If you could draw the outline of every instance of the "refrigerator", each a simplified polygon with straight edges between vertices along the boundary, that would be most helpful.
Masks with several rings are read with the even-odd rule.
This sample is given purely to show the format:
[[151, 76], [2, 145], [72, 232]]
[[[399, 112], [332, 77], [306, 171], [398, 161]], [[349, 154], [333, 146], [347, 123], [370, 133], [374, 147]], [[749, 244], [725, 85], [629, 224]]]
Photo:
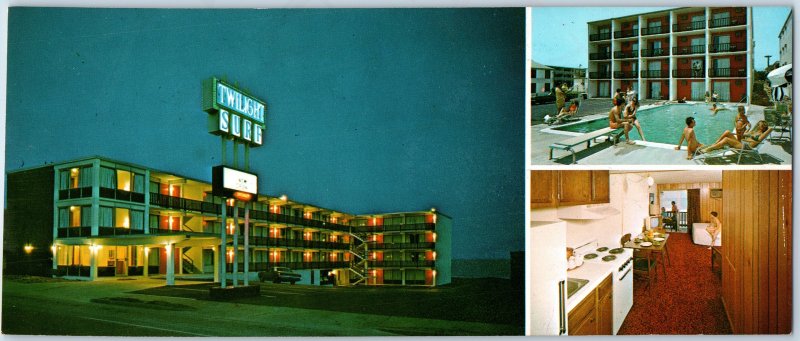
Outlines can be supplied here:
[[528, 335], [567, 335], [566, 288], [567, 271], [566, 248], [566, 223], [562, 221], [552, 222], [532, 221], [528, 237], [527, 259], [530, 271], [529, 276], [530, 291], [529, 302], [529, 326]]

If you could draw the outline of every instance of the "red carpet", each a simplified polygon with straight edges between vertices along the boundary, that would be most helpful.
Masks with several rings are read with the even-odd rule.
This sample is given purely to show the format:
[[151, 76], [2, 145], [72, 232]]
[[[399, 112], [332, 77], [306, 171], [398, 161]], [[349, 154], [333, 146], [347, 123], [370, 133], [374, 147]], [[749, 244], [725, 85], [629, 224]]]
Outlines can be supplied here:
[[710, 270], [710, 251], [707, 247], [693, 244], [689, 234], [681, 233], [671, 233], [668, 242], [671, 264], [667, 263], [665, 279], [659, 263], [657, 275], [648, 290], [646, 279], [634, 278], [634, 305], [619, 331], [618, 335], [667, 334], [732, 334], [721, 300], [721, 279]]

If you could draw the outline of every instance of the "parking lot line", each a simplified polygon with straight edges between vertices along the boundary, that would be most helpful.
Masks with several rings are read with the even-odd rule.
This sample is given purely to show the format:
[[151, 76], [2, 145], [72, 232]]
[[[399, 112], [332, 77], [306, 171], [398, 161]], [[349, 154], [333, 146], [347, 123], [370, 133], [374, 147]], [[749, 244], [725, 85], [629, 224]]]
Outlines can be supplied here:
[[136, 324], [130, 323], [111, 320], [96, 318], [81, 316], [75, 316], [77, 317], [85, 319], [111, 323], [131, 326], [150, 329], [165, 331], [178, 333], [197, 336], [215, 336], [211, 335], [189, 332], [182, 331], [176, 330], [156, 327]]

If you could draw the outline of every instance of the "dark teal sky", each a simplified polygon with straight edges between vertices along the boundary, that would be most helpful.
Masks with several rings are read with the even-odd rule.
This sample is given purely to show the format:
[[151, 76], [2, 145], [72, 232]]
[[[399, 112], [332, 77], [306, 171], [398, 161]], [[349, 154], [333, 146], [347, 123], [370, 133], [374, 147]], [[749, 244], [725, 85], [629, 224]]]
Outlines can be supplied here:
[[275, 195], [285, 194], [298, 201], [356, 214], [437, 209], [453, 217], [453, 258], [508, 258], [508, 251], [524, 250], [524, 59], [524, 9], [326, 10], [176, 10], [13, 8], [9, 11], [6, 164], [7, 171], [98, 154], [208, 181], [211, 167], [220, 162], [220, 139], [206, 132], [206, 114], [200, 109], [201, 81], [213, 75], [226, 77], [268, 103], [264, 146], [251, 151], [252, 170], [260, 174], [260, 192]]

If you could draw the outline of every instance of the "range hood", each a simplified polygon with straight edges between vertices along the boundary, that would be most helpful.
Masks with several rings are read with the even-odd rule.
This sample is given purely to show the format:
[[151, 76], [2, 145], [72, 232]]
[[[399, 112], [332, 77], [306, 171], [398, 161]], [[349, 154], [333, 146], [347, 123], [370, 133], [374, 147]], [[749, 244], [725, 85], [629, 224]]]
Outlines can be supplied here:
[[559, 207], [557, 213], [559, 219], [566, 220], [590, 220], [603, 219], [615, 215], [620, 214], [620, 211], [610, 206], [610, 204], [594, 204], [592, 205], [583, 205]]

